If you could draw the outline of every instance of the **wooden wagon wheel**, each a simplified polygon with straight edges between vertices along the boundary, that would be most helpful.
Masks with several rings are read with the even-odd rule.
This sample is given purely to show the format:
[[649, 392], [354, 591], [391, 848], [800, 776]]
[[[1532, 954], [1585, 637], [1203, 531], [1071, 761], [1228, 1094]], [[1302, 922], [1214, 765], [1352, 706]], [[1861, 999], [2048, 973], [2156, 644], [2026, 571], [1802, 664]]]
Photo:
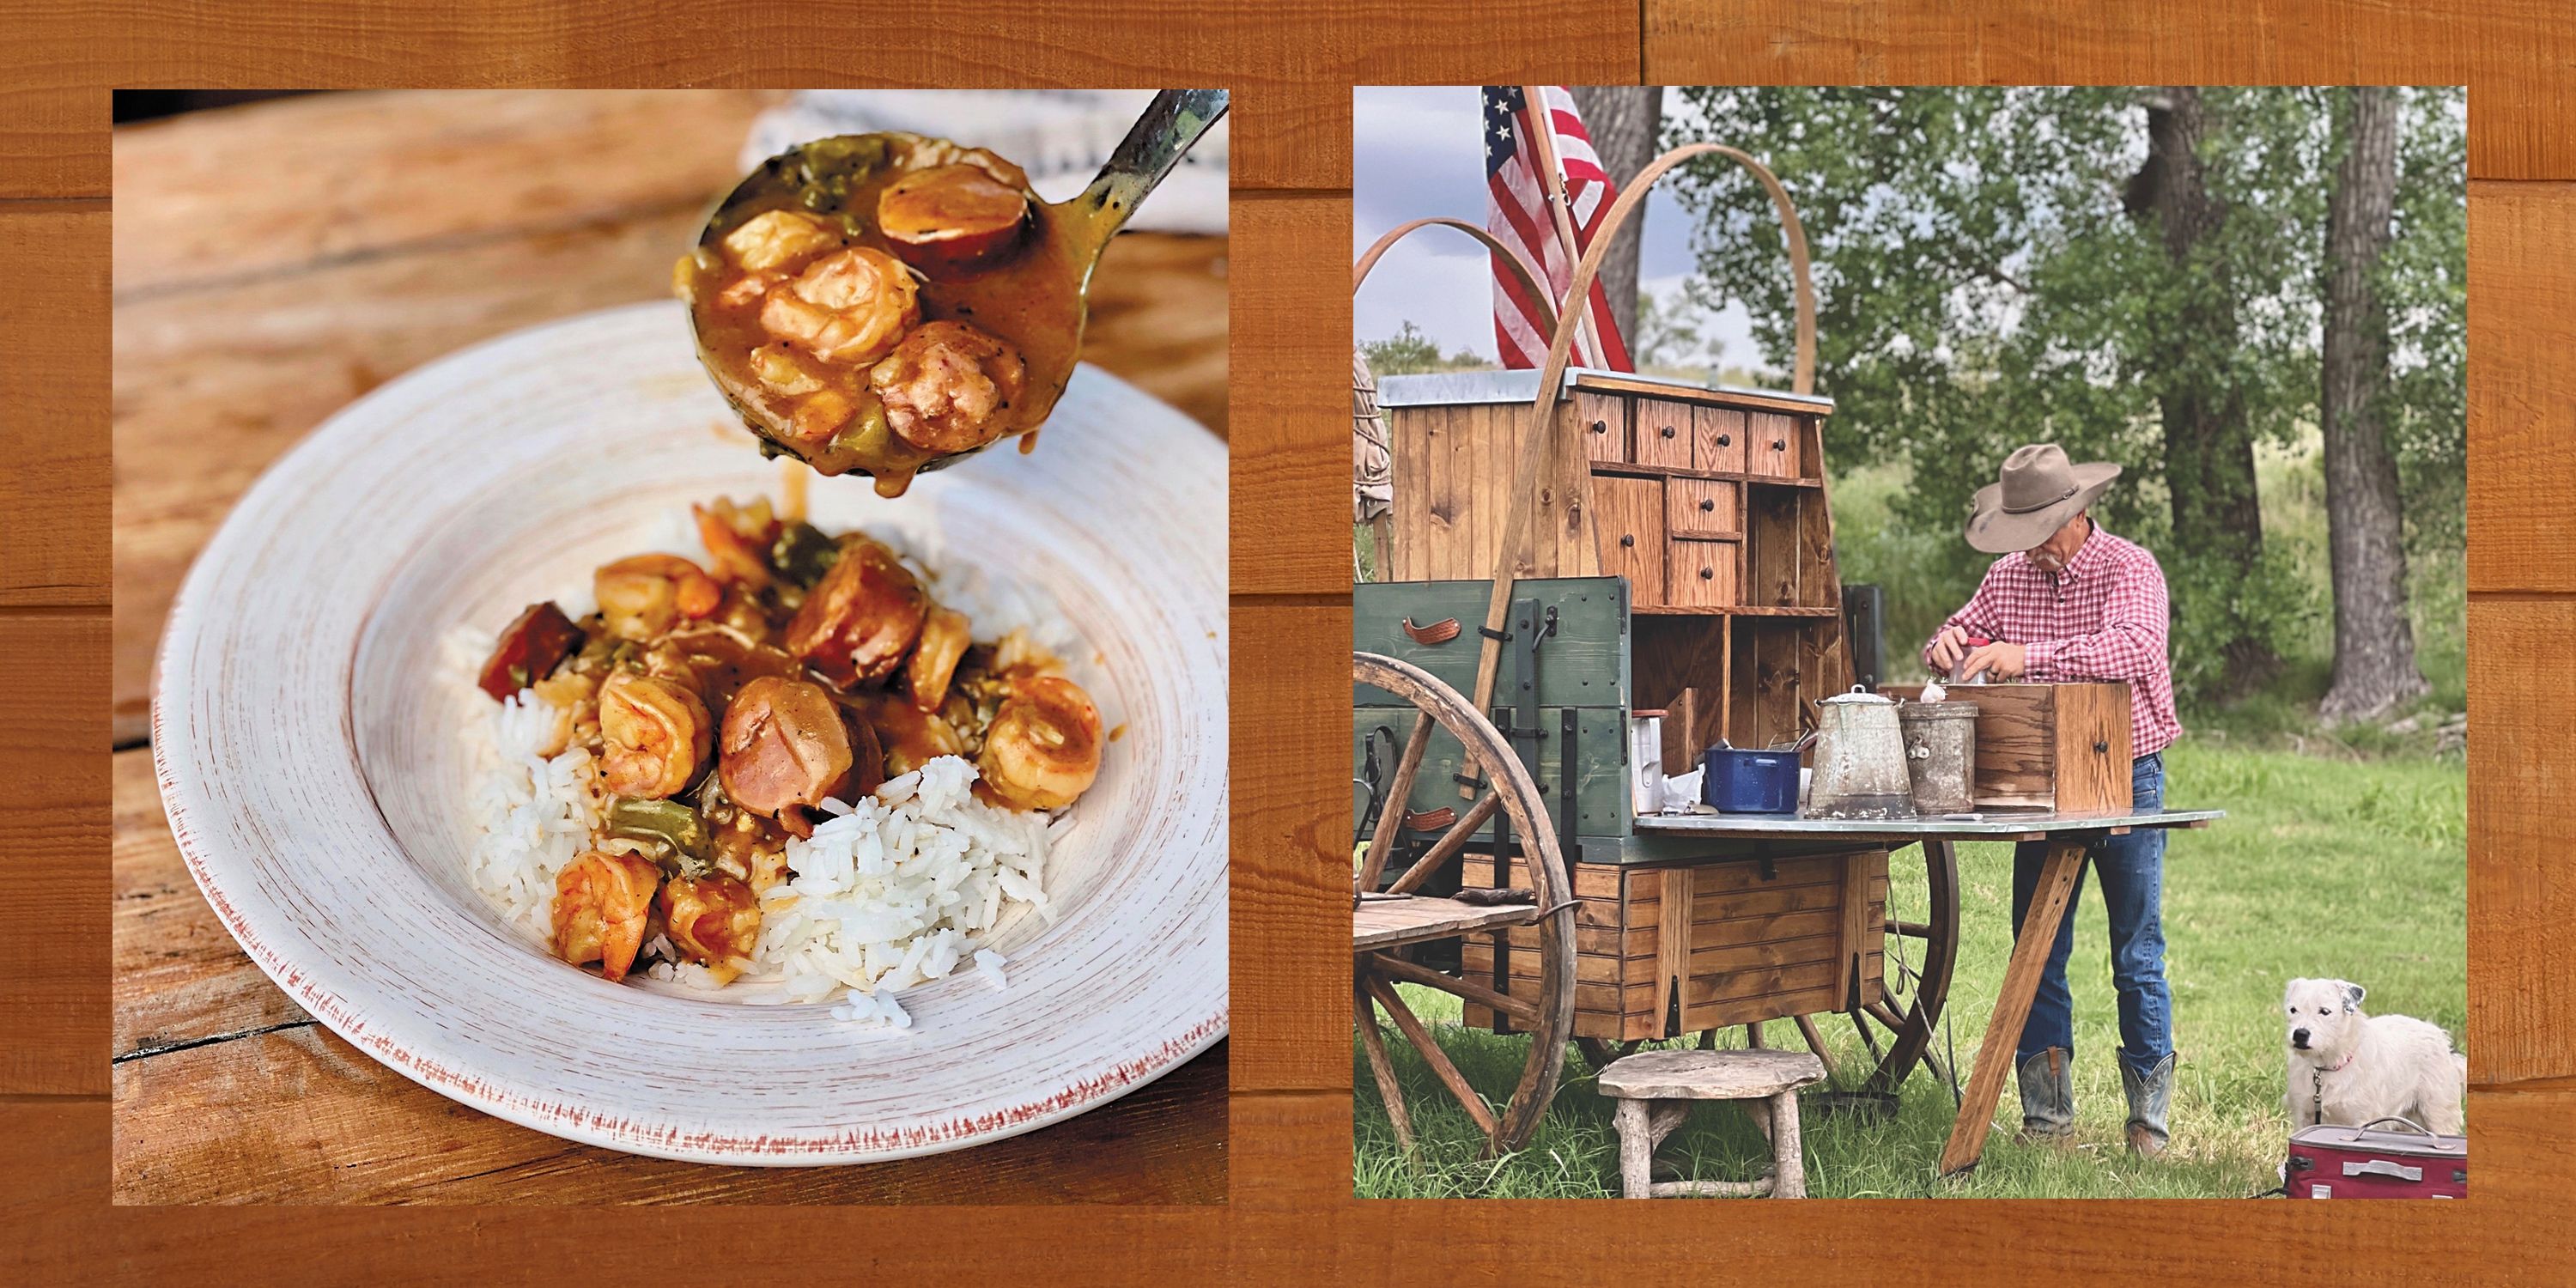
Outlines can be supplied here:
[[[1925, 867], [1923, 921], [1896, 918], [1892, 910], [1885, 926], [1890, 942], [1883, 974], [1882, 999], [1849, 1016], [1879, 1059], [1864, 1088], [1872, 1093], [1893, 1094], [1919, 1062], [1926, 1060], [1947, 999], [1959, 941], [1960, 921], [1956, 856], [1950, 840], [1927, 837], [1919, 845]], [[1879, 1052], [1872, 1025], [1887, 1035], [1887, 1047]], [[1893, 867], [1890, 886], [1891, 906], [1897, 891]], [[1933, 1056], [1937, 1078], [1948, 1076]], [[1812, 1035], [1812, 1025], [1802, 1019], [1802, 1031]], [[1892, 865], [1901, 861], [1901, 852], [1890, 856]]]
[[[1537, 993], [1504, 995], [1478, 981], [1439, 971], [1383, 951], [1354, 951], [1354, 992], [1358, 1034], [1401, 1144], [1412, 1152], [1410, 1123], [1374, 1015], [1381, 1007], [1486, 1135], [1488, 1157], [1526, 1144], [1556, 1091], [1573, 1015], [1575, 973], [1572, 889], [1543, 799], [1508, 741], [1456, 691], [1415, 665], [1365, 652], [1354, 654], [1354, 679], [1411, 702], [1419, 713], [1388, 786], [1387, 805], [1355, 877], [1354, 902], [1374, 893], [1433, 729], [1447, 733], [1464, 747], [1467, 764], [1490, 785], [1477, 801], [1384, 893], [1402, 896], [1462, 852], [1481, 825], [1501, 811], [1521, 841], [1521, 859], [1534, 895], [1529, 915], [1496, 924], [1490, 911], [1479, 917], [1475, 930], [1502, 924], [1533, 924], [1537, 930]], [[1516, 1085], [1497, 1115], [1457, 1069], [1393, 987], [1398, 981], [1428, 986], [1502, 1013], [1531, 1037], [1528, 1057]], [[1462, 937], [1470, 928], [1428, 924], [1417, 939]]]

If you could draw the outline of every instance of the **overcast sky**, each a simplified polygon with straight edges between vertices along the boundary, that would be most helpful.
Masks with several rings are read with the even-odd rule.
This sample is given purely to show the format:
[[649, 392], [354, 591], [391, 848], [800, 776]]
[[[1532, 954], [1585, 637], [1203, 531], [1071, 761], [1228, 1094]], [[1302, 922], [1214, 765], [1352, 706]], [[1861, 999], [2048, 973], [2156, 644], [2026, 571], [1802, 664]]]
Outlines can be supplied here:
[[[1487, 199], [1482, 157], [1479, 86], [1458, 87], [1361, 87], [1354, 90], [1354, 257], [1390, 227], [1421, 217], [1450, 216], [1481, 226], [1487, 221]], [[1491, 359], [1497, 354], [1491, 319], [1491, 272], [1485, 249], [1462, 234], [1431, 229], [1409, 237], [1382, 260], [1354, 302], [1357, 339], [1385, 339], [1409, 319], [1435, 338], [1444, 350], [1467, 349]], [[1647, 198], [1640, 269], [1641, 292], [1662, 296], [1677, 288], [1692, 269], [1686, 216], [1662, 185]], [[1757, 357], [1742, 306], [1732, 305], [1703, 324], [1703, 334], [1713, 337], [1722, 363], [1750, 365]]]

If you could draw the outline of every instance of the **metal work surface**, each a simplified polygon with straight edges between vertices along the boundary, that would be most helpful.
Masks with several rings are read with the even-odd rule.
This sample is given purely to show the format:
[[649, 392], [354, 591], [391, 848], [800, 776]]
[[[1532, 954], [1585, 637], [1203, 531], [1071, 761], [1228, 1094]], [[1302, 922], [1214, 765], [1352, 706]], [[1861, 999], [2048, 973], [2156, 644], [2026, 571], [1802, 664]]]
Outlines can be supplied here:
[[2052, 813], [2021, 813], [1989, 812], [1980, 817], [1952, 816], [1927, 819], [1810, 819], [1788, 814], [1693, 814], [1637, 816], [1634, 825], [1637, 833], [1689, 836], [1733, 836], [1763, 838], [1840, 837], [1920, 838], [1925, 837], [1995, 838], [2118, 829], [2192, 827], [2223, 817], [2225, 811], [2203, 810], [2117, 815], [2063, 816]]
[[[1536, 398], [1540, 373], [1530, 369], [1498, 371], [1449, 372], [1379, 377], [1378, 396], [1381, 407], [1506, 403], [1530, 403]], [[1560, 383], [1560, 397], [1589, 383], [1586, 376], [1614, 379], [1623, 387], [1667, 385], [1678, 394], [1736, 394], [1802, 404], [1821, 412], [1831, 412], [1834, 400], [1816, 395], [1749, 387], [1706, 384], [1639, 373], [1569, 367]]]

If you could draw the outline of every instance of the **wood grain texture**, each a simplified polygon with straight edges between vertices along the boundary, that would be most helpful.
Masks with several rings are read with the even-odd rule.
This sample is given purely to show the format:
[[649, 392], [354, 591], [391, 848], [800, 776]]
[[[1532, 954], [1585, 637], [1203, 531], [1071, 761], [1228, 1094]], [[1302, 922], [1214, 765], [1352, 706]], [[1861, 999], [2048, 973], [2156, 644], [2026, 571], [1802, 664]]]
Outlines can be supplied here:
[[2469, 748], [2469, 1000], [2467, 1048], [2473, 1085], [2576, 1077], [2576, 1051], [2558, 998], [2576, 987], [2576, 951], [2565, 931], [2576, 919], [2576, 872], [2566, 861], [2565, 822], [2557, 803], [2576, 798], [2576, 735], [2548, 696], [2576, 690], [2576, 600], [2473, 600], [2470, 609], [2469, 710], [2475, 734]]
[[[1232, 366], [1243, 375], [1231, 391], [1231, 527], [1237, 535], [1230, 564], [1233, 594], [1347, 595], [1351, 573], [1349, 519], [1351, 475], [1347, 395], [1343, 381], [1349, 359], [1350, 297], [1336, 268], [1348, 256], [1348, 196], [1268, 195], [1246, 200], [1240, 174], [1231, 213], [1233, 303]], [[1397, 519], [1419, 521], [1418, 509]]]
[[8, 1016], [12, 1031], [0, 1048], [0, 1095], [29, 1093], [57, 1095], [96, 1094], [104, 1090], [102, 1056], [109, 1030], [103, 1007], [107, 968], [107, 876], [98, 861], [106, 836], [108, 789], [103, 706], [105, 619], [94, 612], [0, 616], [0, 730], [0, 780], [9, 783], [8, 805], [0, 820], [0, 940], [22, 946], [0, 981], [0, 1015]]
[[20, 1099], [0, 1098], [0, 1174], [9, 1180], [0, 1186], [0, 1228], [12, 1233], [0, 1242], [0, 1282], [15, 1284], [63, 1284], [98, 1274], [98, 1259], [108, 1240], [111, 1210], [107, 1191], [108, 1105], [102, 1100]]
[[1239, 599], [1230, 612], [1232, 828], [1230, 946], [1234, 1090], [1345, 1090], [1351, 1086], [1349, 923], [1352, 837], [1347, 734], [1338, 726], [1351, 692], [1351, 614], [1347, 604], [1266, 603]]
[[[595, 308], [666, 296], [670, 263], [732, 171], [734, 150], [756, 100], [744, 95], [524, 94], [473, 95], [454, 105], [437, 95], [320, 96], [263, 104], [120, 133], [116, 149], [127, 194], [118, 228], [115, 327], [115, 739], [124, 746], [143, 739], [153, 652], [170, 597], [191, 560], [256, 475], [319, 422], [361, 394], [425, 361], [498, 334]], [[1135, 234], [1114, 241], [1096, 276], [1086, 356], [1223, 433], [1226, 425], [1226, 239]], [[275, 193], [310, 195], [318, 179], [301, 153], [279, 146], [314, 118], [328, 167], [348, 170], [360, 195], [344, 220], [318, 220]], [[621, 176], [602, 198], [543, 161], [555, 148], [592, 149], [629, 134], [666, 144], [641, 155], [610, 149]]]
[[2563, 125], [2576, 108], [2576, 29], [2557, 0], [2445, 0], [2435, 3], [2262, 0], [2157, 5], [2066, 4], [2045, 0], [1990, 0], [1973, 8], [1886, 0], [1765, 0], [1716, 6], [1684, 0], [1645, 0], [1644, 84], [2344, 84], [2469, 85], [2474, 106], [2468, 168], [2473, 178], [2576, 179], [2576, 144]]
[[89, 38], [82, 17], [66, 6], [24, 6], [11, 12], [11, 39], [0, 47], [0, 196], [22, 199], [105, 197], [110, 189], [104, 132], [110, 117], [109, 85], [116, 83], [99, 42]]
[[[2473, 183], [2470, 190], [2468, 260], [2470, 365], [2467, 400], [2472, 457], [2468, 478], [2469, 584], [2472, 592], [2576, 593], [2576, 560], [2567, 559], [2566, 501], [2576, 487], [2576, 367], [2567, 357], [2576, 347], [2576, 183], [2525, 184]], [[2473, 123], [2484, 124], [2484, 100]]]
[[0, 368], [0, 460], [0, 552], [0, 606], [105, 606], [109, 582], [106, 487], [110, 471], [105, 409], [96, 400], [107, 381], [108, 212], [103, 202], [0, 206], [0, 271], [12, 285], [0, 298], [0, 332], [9, 338], [8, 356]]

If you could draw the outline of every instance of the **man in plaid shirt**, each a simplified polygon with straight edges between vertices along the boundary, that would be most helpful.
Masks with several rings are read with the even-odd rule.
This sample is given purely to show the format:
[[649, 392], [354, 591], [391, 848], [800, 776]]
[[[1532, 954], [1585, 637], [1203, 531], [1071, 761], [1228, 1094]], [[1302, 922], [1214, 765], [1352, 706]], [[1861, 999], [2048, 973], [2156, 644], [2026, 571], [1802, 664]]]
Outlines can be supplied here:
[[[2041, 682], [2125, 682], [2132, 692], [2133, 806], [2142, 812], [2160, 808], [2163, 784], [2161, 752], [2181, 734], [2172, 694], [2167, 586], [2152, 554], [2099, 528], [2087, 511], [2120, 471], [2110, 463], [2072, 464], [2056, 444], [2018, 448], [2005, 462], [1997, 483], [1979, 491], [1966, 534], [1972, 547], [2002, 556], [1990, 566], [1975, 594], [1924, 647], [1923, 660], [1941, 675]], [[2103, 840], [2090, 855], [2107, 907], [2122, 1042], [2119, 1058], [2129, 1111], [2125, 1134], [2131, 1151], [2151, 1157], [2164, 1149], [2174, 1060], [2160, 915], [2165, 831], [2141, 829]], [[2072, 1013], [2066, 971], [2075, 926], [2071, 913], [2062, 920], [2016, 1051], [2026, 1139], [2070, 1144], [2073, 1136]], [[2033, 896], [2045, 846], [2025, 842], [2015, 849], [2014, 920], [2019, 929]]]

